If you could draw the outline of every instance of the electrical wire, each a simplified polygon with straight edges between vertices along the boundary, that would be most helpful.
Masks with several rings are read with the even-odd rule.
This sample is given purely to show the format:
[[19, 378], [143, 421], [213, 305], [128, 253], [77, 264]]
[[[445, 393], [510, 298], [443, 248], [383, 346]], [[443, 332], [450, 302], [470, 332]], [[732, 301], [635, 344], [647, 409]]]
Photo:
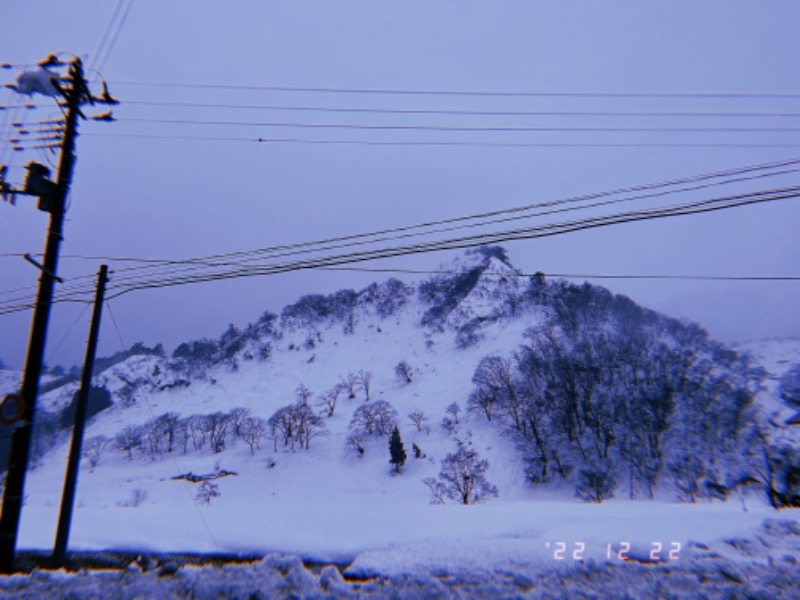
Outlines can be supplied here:
[[[143, 265], [115, 270], [115, 280], [119, 282], [139, 276], [132, 272], [146, 270], [145, 276], [154, 276], [160, 273], [176, 274], [175, 267], [184, 266], [183, 272], [205, 268], [240, 267], [246, 262], [263, 257], [276, 258], [314, 252], [337, 250], [363, 244], [390, 241], [434, 233], [448, 232], [465, 227], [482, 226], [564, 211], [560, 210], [528, 214], [531, 210], [576, 204], [578, 208], [592, 207], [707, 188], [713, 185], [723, 185], [796, 171], [800, 158], [716, 172], [651, 184], [623, 188], [600, 193], [562, 199], [424, 223], [417, 225], [393, 228], [367, 233], [289, 245], [271, 247], [186, 260], [126, 259]], [[85, 276], [83, 284], [71, 280], [70, 285], [58, 288], [62, 298], [81, 293], [86, 290], [92, 276]], [[640, 192], [652, 192], [587, 205], [588, 202], [606, 197]], [[27, 306], [29, 295], [5, 300], [6, 305], [24, 302]], [[100, 259], [124, 260], [118, 257], [90, 257]], [[456, 225], [460, 226], [433, 230], [432, 227]], [[691, 183], [694, 187], [677, 188]], [[387, 237], [388, 234], [404, 234]], [[8, 294], [16, 289], [0, 293]], [[496, 217], [504, 217], [492, 221]], [[506, 215], [516, 215], [510, 218]]]
[[[777, 282], [800, 281], [800, 276], [721, 276], [717, 275], [631, 274], [568, 274], [539, 272], [535, 273], [513, 272], [501, 272], [483, 271], [482, 275], [502, 277], [527, 278], [537, 277], [571, 279], [612, 279], [653, 280], [682, 280], [715, 281], [762, 282]], [[387, 273], [421, 275], [460, 275], [459, 271], [437, 270], [425, 270], [402, 268], [335, 267], [320, 267], [319, 270], [376, 273]]]
[[86, 313], [90, 305], [87, 303], [79, 314], [69, 327], [65, 333], [56, 345], [54, 349], [50, 353], [45, 362], [49, 364], [52, 363], [53, 359], [56, 355], [58, 351], [71, 333], [74, 328]]
[[108, 38], [113, 26], [115, 23], [121, 8], [125, 0], [118, 0], [114, 10], [96, 50], [94, 54], [94, 58], [93, 62], [90, 66], [93, 70], [98, 63], [101, 56], [101, 52], [105, 49]]
[[[124, 259], [117, 257], [89, 257], [93, 259], [139, 262], [140, 266], [129, 267], [116, 270], [116, 281], [125, 280], [132, 272], [146, 270], [150, 273], [171, 272], [175, 267], [184, 266], [184, 270], [197, 270], [207, 267], [242, 266], [243, 262], [250, 261], [266, 256], [273, 258], [352, 247], [362, 245], [454, 231], [465, 228], [479, 227], [563, 212], [651, 198], [763, 178], [796, 171], [800, 160], [789, 160], [711, 173], [685, 178], [539, 203], [482, 213], [365, 233], [300, 243], [184, 260]], [[593, 202], [598, 199], [639, 192], [647, 193], [604, 201]], [[565, 205], [577, 205], [572, 207], [533, 213], [529, 211], [546, 208], [550, 209]], [[676, 188], [690, 183], [692, 187]]]
[[[243, 269], [229, 269], [218, 272], [199, 273], [188, 276], [163, 276], [159, 278], [145, 278], [120, 285], [109, 285], [109, 299], [137, 290], [150, 289], [236, 278], [268, 275], [300, 270], [343, 265], [385, 258], [445, 250], [462, 249], [507, 241], [554, 236], [588, 229], [638, 221], [716, 211], [735, 207], [800, 197], [800, 187], [791, 189], [770, 191], [731, 198], [725, 202], [715, 199], [645, 211], [635, 211], [557, 224], [452, 239], [413, 245], [383, 248], [356, 253], [348, 253], [285, 263], [279, 263]], [[75, 298], [61, 298], [66, 300]]]
[[334, 129], [380, 131], [426, 131], [449, 132], [498, 132], [502, 133], [519, 132], [560, 132], [629, 133], [633, 132], [660, 133], [779, 133], [800, 131], [799, 127], [545, 127], [511, 126], [473, 127], [441, 125], [356, 124], [292, 122], [229, 121], [221, 120], [177, 119], [129, 117], [117, 119], [122, 123], [129, 122], [159, 124], [194, 125], [236, 127], [298, 128], [303, 129]]
[[[111, 54], [128, 17], [131, 8], [133, 4], [133, 0], [128, 0], [128, 2], [113, 34], [108, 43], [102, 58], [98, 55], [97, 60], [98, 60], [96, 68], [97, 71], [102, 71], [104, 68]], [[123, 0], [119, 0], [118, 8], [125, 1]], [[111, 27], [111, 23], [109, 23], [109, 28]], [[115, 15], [118, 13], [115, 10]]]
[[296, 86], [256, 85], [201, 83], [156, 82], [125, 80], [113, 81], [114, 85], [149, 87], [258, 91], [382, 95], [421, 96], [509, 97], [546, 98], [662, 98], [667, 99], [692, 98], [791, 99], [800, 98], [800, 93], [762, 92], [636, 92], [632, 91], [616, 92], [525, 91], [438, 90], [369, 88], [323, 87]]
[[[208, 523], [197, 505], [194, 498], [189, 490], [188, 483], [185, 479], [182, 482], [191, 503], [194, 506], [200, 520], [211, 541], [216, 549], [220, 547]], [[128, 348], [123, 339], [117, 322], [111, 309], [110, 301], [106, 300], [105, 305], [113, 324], [124, 352], [128, 354]], [[147, 395], [144, 393], [143, 397], [145, 405], [153, 421], [157, 418]], [[175, 468], [175, 475], [177, 476], [185, 472], [179, 465], [177, 460], [173, 453], [169, 455]]]
[[[660, 191], [656, 190], [692, 183], [698, 185], [693, 189], [771, 175], [770, 171], [782, 169], [787, 172], [795, 171], [800, 158], [723, 171], [585, 196], [568, 198], [416, 225], [324, 240], [213, 256], [184, 261], [148, 262], [142, 265], [125, 269], [113, 279], [119, 292], [225, 278], [269, 274], [424, 252], [470, 247], [497, 242], [557, 235], [589, 228], [640, 220], [688, 214], [797, 197], [798, 187], [778, 188], [744, 194], [732, 195], [641, 211], [632, 211], [510, 230], [485, 232], [474, 235], [400, 246], [394, 246], [279, 263], [263, 264], [264, 259], [273, 260], [302, 254], [340, 251], [356, 246], [379, 243], [430, 234], [431, 226], [462, 224], [473, 220], [484, 226], [534, 216], [523, 214], [533, 209], [583, 203], [586, 209], [586, 202], [602, 197], [642, 191], [657, 191], [652, 196], [686, 192], [689, 188]], [[80, 301], [91, 288], [88, 284], [59, 287], [57, 301]], [[0, 314], [25, 309], [30, 306], [29, 296], [6, 299]], [[631, 199], [617, 198], [594, 205], [603, 205]], [[463, 228], [460, 226], [433, 232], [438, 233]], [[494, 223], [485, 219], [503, 216]], [[724, 178], [728, 181], [716, 182], [712, 180]], [[389, 238], [385, 234], [400, 234]], [[257, 260], [262, 264], [247, 264]]]
[[549, 117], [574, 117], [671, 118], [793, 118], [800, 117], [800, 112], [735, 112], [715, 111], [707, 112], [634, 111], [567, 111], [491, 110], [425, 109], [397, 109], [362, 107], [302, 106], [251, 104], [211, 103], [147, 100], [125, 100], [125, 106], [153, 106], [166, 107], [247, 110], [336, 113], [411, 115], [515, 117], [524, 116]]
[[227, 142], [236, 142], [274, 144], [319, 145], [379, 146], [420, 147], [470, 147], [493, 148], [626, 148], [630, 149], [643, 148], [672, 148], [676, 149], [697, 148], [739, 149], [744, 148], [800, 148], [800, 143], [756, 143], [752, 142], [704, 143], [691, 142], [681, 143], [590, 143], [506, 142], [456, 141], [405, 141], [341, 139], [337, 140], [276, 137], [272, 138], [261, 137], [225, 136], [177, 135], [85, 132], [81, 136], [107, 138]]
[[114, 297], [139, 289], [148, 289], [208, 281], [271, 274], [345, 264], [399, 256], [445, 250], [462, 249], [516, 240], [548, 237], [601, 227], [639, 221], [717, 211], [736, 207], [800, 197], [800, 186], [789, 190], [777, 190], [773, 193], [766, 193], [739, 197], [723, 204], [717, 199], [647, 211], [635, 211], [576, 221], [459, 238], [413, 245], [384, 248], [357, 253], [349, 253], [289, 263], [280, 263], [245, 269], [230, 269], [216, 273], [204, 273], [181, 277], [165, 277], [129, 283], [118, 287], [124, 288], [109, 296]]

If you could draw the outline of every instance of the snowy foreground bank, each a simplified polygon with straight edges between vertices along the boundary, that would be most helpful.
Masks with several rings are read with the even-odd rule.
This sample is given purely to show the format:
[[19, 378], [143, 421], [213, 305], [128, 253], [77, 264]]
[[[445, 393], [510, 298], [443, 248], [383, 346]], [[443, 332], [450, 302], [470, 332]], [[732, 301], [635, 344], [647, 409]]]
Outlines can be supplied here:
[[498, 538], [458, 543], [419, 544], [364, 554], [348, 567], [305, 565], [298, 555], [272, 553], [254, 563], [213, 567], [182, 566], [173, 562], [160, 565], [158, 559], [141, 560], [122, 570], [85, 570], [78, 572], [35, 570], [29, 575], [0, 576], [0, 593], [17, 598], [287, 598], [498, 598], [800, 598], [800, 524], [793, 518], [770, 518], [746, 536], [733, 536], [707, 544], [691, 540], [682, 548], [678, 560], [649, 563], [649, 553], [633, 550], [628, 560], [588, 558], [584, 560], [527, 560], [516, 542]]

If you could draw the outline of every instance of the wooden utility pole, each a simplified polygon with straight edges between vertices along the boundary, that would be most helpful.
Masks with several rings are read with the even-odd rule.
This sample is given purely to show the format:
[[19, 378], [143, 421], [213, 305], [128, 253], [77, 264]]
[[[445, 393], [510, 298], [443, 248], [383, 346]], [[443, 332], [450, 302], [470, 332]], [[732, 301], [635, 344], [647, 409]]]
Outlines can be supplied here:
[[87, 409], [90, 392], [103, 303], [108, 270], [106, 265], [101, 265], [98, 276], [95, 299], [80, 388], [75, 403], [75, 417], [72, 438], [68, 460], [57, 531], [52, 558], [52, 568], [60, 568], [64, 563], [67, 548], [73, 508]]
[[50, 222], [44, 252], [44, 261], [42, 266], [22, 384], [21, 396], [24, 407], [23, 417], [14, 430], [11, 445], [0, 520], [0, 572], [9, 573], [14, 572], [14, 559], [35, 414], [39, 383], [58, 262], [66, 202], [70, 187], [75, 159], [75, 138], [81, 103], [90, 100], [81, 60], [76, 57], [70, 64], [67, 86], [59, 86], [65, 101], [66, 122], [56, 183], [50, 185], [51, 189], [29, 191], [40, 197], [39, 208], [50, 213]]

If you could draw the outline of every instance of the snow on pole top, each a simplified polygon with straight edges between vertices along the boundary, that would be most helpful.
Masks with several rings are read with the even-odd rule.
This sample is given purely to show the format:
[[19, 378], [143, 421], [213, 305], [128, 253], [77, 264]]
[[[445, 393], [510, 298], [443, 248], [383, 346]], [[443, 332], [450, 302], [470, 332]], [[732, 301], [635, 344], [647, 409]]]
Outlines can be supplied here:
[[8, 87], [18, 93], [31, 96], [35, 93], [37, 93], [47, 96], [55, 96], [60, 93], [54, 82], [59, 80], [60, 76], [56, 73], [44, 67], [40, 67], [35, 70], [24, 71], [17, 77], [16, 84], [8, 84]]

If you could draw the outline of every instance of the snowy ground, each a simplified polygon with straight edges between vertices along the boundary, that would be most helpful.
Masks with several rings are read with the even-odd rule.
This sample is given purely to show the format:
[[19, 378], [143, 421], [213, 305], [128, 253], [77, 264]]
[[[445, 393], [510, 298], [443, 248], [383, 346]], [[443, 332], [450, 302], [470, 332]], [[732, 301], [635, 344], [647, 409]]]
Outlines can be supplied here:
[[[142, 455], [130, 461], [119, 451], [109, 452], [92, 472], [82, 463], [69, 549], [142, 553], [188, 552], [263, 555], [267, 558], [251, 565], [210, 568], [185, 567], [169, 577], [132, 568], [127, 571], [77, 573], [38, 571], [29, 576], [0, 577], [0, 591], [18, 597], [327, 597], [525, 597], [612, 598], [727, 597], [800, 598], [793, 585], [800, 582], [800, 510], [773, 511], [758, 495], [694, 504], [644, 500], [611, 500], [598, 505], [576, 501], [571, 489], [543, 491], [528, 484], [513, 441], [477, 415], [464, 416], [457, 437], [468, 438], [491, 465], [487, 478], [499, 488], [499, 498], [477, 506], [433, 505], [423, 479], [437, 475], [443, 455], [455, 449], [455, 440], [438, 425], [451, 401], [463, 404], [471, 388], [470, 376], [482, 356], [516, 347], [528, 322], [486, 329], [484, 341], [476, 347], [455, 351], [451, 335], [422, 332], [418, 313], [374, 323], [365, 320], [352, 336], [330, 327], [312, 348], [304, 348], [305, 332], [284, 336], [269, 363], [241, 362], [237, 371], [217, 367], [189, 387], [142, 395], [133, 407], [106, 410], [91, 423], [86, 434], [113, 436], [128, 424], [140, 424], [169, 410], [186, 415], [243, 407], [264, 418], [293, 400], [299, 382], [318, 394], [336, 384], [340, 375], [363, 368], [374, 372], [373, 398], [389, 400], [398, 410], [409, 459], [400, 476], [390, 474], [386, 439], [377, 439], [362, 458], [344, 446], [348, 422], [363, 399], [343, 400], [334, 417], [326, 421], [331, 435], [313, 440], [309, 450], [274, 452], [268, 440], [253, 456], [242, 442], [217, 455], [206, 449], [152, 460]], [[18, 548], [43, 551], [52, 548], [67, 447], [62, 443], [28, 478]], [[749, 348], [774, 376], [765, 395], [774, 400], [774, 378], [800, 358], [800, 341], [754, 345]], [[172, 478], [182, 473], [212, 473], [217, 466], [238, 474], [216, 480], [222, 495], [203, 507], [196, 502], [197, 485]], [[136, 357], [99, 377], [113, 391], [117, 368], [129, 379], [154, 373], [154, 357]], [[405, 358], [416, 368], [413, 384], [398, 385], [392, 367]], [[430, 416], [428, 431], [417, 431], [404, 416], [420, 408]], [[70, 396], [70, 389], [45, 398], [54, 407]], [[417, 443], [427, 455], [419, 460], [411, 457], [411, 443]], [[303, 563], [340, 566], [306, 569]], [[476, 300], [471, 315], [483, 310]], [[131, 501], [138, 492], [142, 504]]]
[[[76, 573], [40, 570], [28, 575], [0, 577], [0, 592], [18, 598], [223, 598], [572, 598], [759, 598], [768, 599], [800, 597], [797, 587], [800, 575], [797, 558], [800, 553], [800, 525], [794, 520], [768, 519], [747, 538], [732, 536], [711, 545], [692, 543], [682, 550], [680, 560], [654, 565], [635, 562], [585, 560], [535, 565], [494, 560], [497, 540], [472, 541], [467, 553], [485, 560], [462, 562], [458, 553], [448, 566], [430, 564], [406, 573], [378, 573], [372, 577], [331, 566], [309, 568], [295, 555], [271, 554], [251, 564], [210, 567], [163, 565], [144, 572], [134, 563], [124, 570], [82, 571]], [[382, 571], [387, 568], [386, 554], [380, 562]]]

